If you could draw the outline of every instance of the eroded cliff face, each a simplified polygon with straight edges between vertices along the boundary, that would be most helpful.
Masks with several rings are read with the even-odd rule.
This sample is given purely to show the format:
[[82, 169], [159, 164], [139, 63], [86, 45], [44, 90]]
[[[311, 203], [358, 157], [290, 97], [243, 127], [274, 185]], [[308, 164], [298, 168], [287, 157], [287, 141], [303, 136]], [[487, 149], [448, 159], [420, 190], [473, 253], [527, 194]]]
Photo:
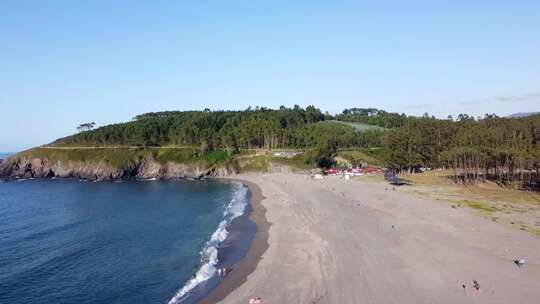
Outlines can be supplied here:
[[225, 167], [218, 167], [204, 168], [194, 164], [184, 164], [168, 162], [164, 164], [157, 161], [150, 157], [131, 162], [121, 168], [113, 166], [103, 161], [96, 162], [82, 161], [50, 161], [46, 158], [26, 157], [19, 157], [15, 156], [6, 160], [0, 164], [0, 177], [5, 178], [50, 178], [54, 177], [83, 179], [90, 180], [110, 180], [135, 178], [144, 179], [152, 178], [163, 179], [188, 178], [200, 178], [210, 176], [222, 176], [236, 173], [235, 168]]

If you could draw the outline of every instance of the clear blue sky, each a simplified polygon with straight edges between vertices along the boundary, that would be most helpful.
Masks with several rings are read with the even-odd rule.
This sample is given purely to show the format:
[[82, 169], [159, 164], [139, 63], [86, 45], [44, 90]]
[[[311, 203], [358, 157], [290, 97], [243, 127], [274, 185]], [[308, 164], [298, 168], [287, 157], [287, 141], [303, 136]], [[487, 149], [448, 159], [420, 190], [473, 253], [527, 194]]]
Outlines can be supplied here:
[[241, 109], [258, 105], [270, 107], [312, 104], [334, 113], [348, 107], [374, 107], [412, 114], [430, 113], [442, 117], [464, 113], [479, 115], [487, 112], [505, 115], [516, 112], [540, 110], [540, 1], [368, 1], [280, 1], [228, 0], [204, 1], [13, 1], [0, 2], [0, 151], [15, 151], [45, 143], [74, 132], [77, 123], [94, 121], [99, 125], [130, 120], [134, 115], [150, 111], [196, 109]]

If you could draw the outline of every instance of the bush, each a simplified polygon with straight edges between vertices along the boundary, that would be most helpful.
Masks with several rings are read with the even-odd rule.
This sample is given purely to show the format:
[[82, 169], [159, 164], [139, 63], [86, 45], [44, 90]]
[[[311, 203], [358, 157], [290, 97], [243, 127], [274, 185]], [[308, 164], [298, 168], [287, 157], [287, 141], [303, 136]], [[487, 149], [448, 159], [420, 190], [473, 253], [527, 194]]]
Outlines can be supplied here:
[[306, 152], [304, 159], [304, 162], [309, 165], [316, 165], [322, 168], [330, 168], [334, 163], [334, 158], [337, 153], [337, 142], [330, 140], [322, 145], [312, 150]]

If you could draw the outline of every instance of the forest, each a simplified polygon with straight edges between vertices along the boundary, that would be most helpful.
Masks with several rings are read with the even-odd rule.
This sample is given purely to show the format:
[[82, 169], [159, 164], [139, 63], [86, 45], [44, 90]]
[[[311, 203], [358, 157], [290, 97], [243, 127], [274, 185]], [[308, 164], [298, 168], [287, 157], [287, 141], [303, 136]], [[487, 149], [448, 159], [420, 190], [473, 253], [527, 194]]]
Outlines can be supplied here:
[[343, 110], [342, 113], [335, 116], [335, 119], [341, 121], [362, 123], [370, 125], [375, 125], [384, 128], [395, 128], [403, 126], [411, 117], [404, 114], [392, 113], [382, 110], [374, 108], [352, 108]]
[[426, 168], [435, 169], [449, 169], [452, 173], [451, 178], [457, 183], [471, 184], [481, 181], [491, 180], [496, 182], [500, 185], [519, 184], [526, 188], [539, 191], [540, 151], [540, 115], [518, 118], [501, 118], [494, 115], [487, 115], [481, 119], [475, 119], [466, 115], [460, 115], [457, 120], [449, 119], [436, 119], [427, 115], [423, 117], [409, 118], [402, 127], [390, 130], [384, 134], [383, 142], [388, 152], [387, 162], [389, 167], [399, 172], [403, 171], [416, 172]]
[[203, 111], [177, 111], [150, 113], [139, 115], [129, 122], [104, 126], [93, 130], [83, 131], [71, 136], [59, 139], [53, 145], [105, 146], [109, 145], [130, 146], [199, 146], [202, 152], [222, 149], [232, 152], [244, 149], [307, 148], [321, 146], [330, 143], [338, 148], [381, 146], [381, 131], [373, 130], [366, 132], [359, 132], [352, 127], [330, 121], [333, 117], [323, 114], [317, 107], [309, 106], [304, 109], [299, 106], [291, 108], [281, 107], [276, 110], [258, 107], [254, 109], [249, 108], [244, 111], [211, 111], [207, 109]]
[[[305, 149], [313, 162], [325, 167], [332, 166], [331, 159], [339, 149], [384, 147], [386, 156], [384, 160], [389, 171], [413, 173], [428, 169], [446, 169], [453, 172], [451, 178], [456, 182], [468, 184], [491, 179], [502, 185], [518, 182], [527, 188], [537, 189], [540, 169], [540, 115], [517, 118], [502, 118], [490, 113], [478, 119], [461, 113], [457, 118], [440, 119], [425, 114], [420, 117], [388, 112], [373, 108], [356, 108], [346, 109], [334, 116], [323, 112], [314, 106], [303, 108], [297, 105], [291, 108], [283, 107], [275, 109], [261, 107], [249, 108], [243, 111], [173, 111], [149, 113], [138, 115], [129, 122], [104, 126], [93, 130], [87, 130], [55, 141], [52, 145], [91, 146], [138, 146], [142, 147], [181, 146], [198, 147], [202, 155], [210, 151], [223, 150], [231, 154], [247, 149]], [[381, 128], [354, 128], [355, 124], [372, 125]]]

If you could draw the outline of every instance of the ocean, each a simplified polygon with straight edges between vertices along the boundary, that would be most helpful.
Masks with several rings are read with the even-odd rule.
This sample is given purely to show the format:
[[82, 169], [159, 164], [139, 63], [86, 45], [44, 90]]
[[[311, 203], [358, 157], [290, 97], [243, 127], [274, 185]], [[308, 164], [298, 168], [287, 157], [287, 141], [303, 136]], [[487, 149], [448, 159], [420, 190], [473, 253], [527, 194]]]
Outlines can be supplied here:
[[[255, 231], [254, 224], [247, 219], [250, 208], [247, 188], [239, 183], [208, 180], [202, 181], [153, 181], [85, 182], [69, 180], [26, 180], [0, 182], [0, 303], [194, 303], [217, 285], [216, 267], [229, 267], [244, 254]], [[241, 221], [249, 228], [242, 232], [230, 230]]]
[[5, 159], [14, 154], [15, 153], [0, 152], [0, 159]]

